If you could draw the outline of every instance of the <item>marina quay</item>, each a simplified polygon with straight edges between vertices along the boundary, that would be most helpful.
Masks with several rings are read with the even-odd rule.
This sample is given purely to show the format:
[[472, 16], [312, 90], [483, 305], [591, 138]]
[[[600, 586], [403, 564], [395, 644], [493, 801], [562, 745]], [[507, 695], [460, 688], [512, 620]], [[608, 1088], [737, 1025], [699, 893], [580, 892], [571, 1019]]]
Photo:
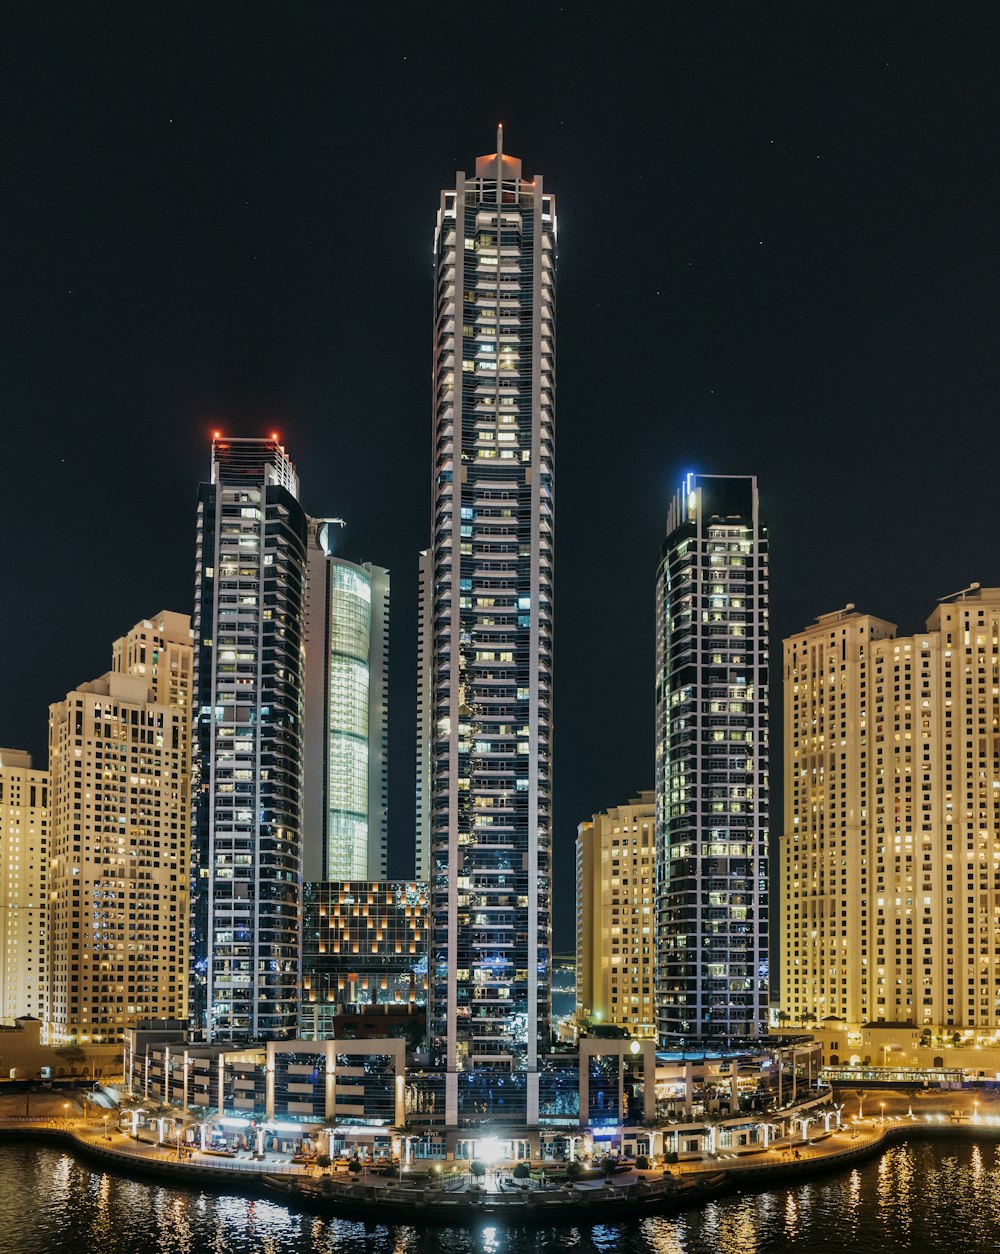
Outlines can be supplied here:
[[365, 1129], [347, 1157], [327, 1153], [331, 1131], [283, 1119], [255, 1121], [146, 1103], [110, 1088], [0, 1095], [0, 1139], [55, 1139], [112, 1174], [163, 1179], [231, 1194], [280, 1196], [291, 1207], [336, 1216], [364, 1218], [394, 1214], [400, 1223], [452, 1223], [487, 1215], [513, 1223], [577, 1222], [686, 1210], [727, 1193], [752, 1191], [851, 1165], [900, 1140], [960, 1136], [1000, 1140], [1000, 1100], [992, 1090], [909, 1089], [824, 1091], [758, 1117], [693, 1121], [656, 1128], [661, 1153], [606, 1156], [594, 1140], [569, 1138], [570, 1152], [562, 1159], [528, 1157], [511, 1163], [508, 1151], [524, 1149], [524, 1139], [494, 1134], [468, 1138], [469, 1159], [421, 1162], [411, 1154], [417, 1140], [402, 1126]]

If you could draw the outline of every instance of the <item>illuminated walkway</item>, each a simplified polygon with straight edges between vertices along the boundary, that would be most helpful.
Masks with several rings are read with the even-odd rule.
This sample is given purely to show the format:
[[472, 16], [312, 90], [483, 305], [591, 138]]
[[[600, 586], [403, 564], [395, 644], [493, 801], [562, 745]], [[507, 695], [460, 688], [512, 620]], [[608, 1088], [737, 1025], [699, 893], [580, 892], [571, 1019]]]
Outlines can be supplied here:
[[[635, 1168], [602, 1178], [565, 1182], [556, 1168], [557, 1179], [529, 1185], [532, 1194], [610, 1192], [621, 1193], [624, 1206], [634, 1187], [670, 1175], [694, 1182], [724, 1173], [730, 1183], [749, 1182], [756, 1176], [770, 1183], [786, 1174], [797, 1177], [869, 1154], [882, 1145], [907, 1136], [957, 1132], [1000, 1139], [1000, 1114], [993, 1114], [994, 1105], [977, 1096], [951, 1093], [937, 1095], [934, 1103], [913, 1101], [905, 1114], [881, 1114], [882, 1100], [889, 1106], [891, 1098], [878, 1094], [880, 1114], [860, 1121], [856, 1117], [837, 1130], [804, 1140], [801, 1135], [776, 1139], [767, 1149], [759, 1144], [688, 1157], [678, 1163], [641, 1171]], [[377, 1192], [410, 1188], [418, 1198], [424, 1189], [416, 1180], [394, 1179], [366, 1172], [324, 1171], [310, 1165], [292, 1163], [288, 1154], [270, 1153], [261, 1161], [248, 1155], [230, 1157], [194, 1150], [180, 1157], [176, 1148], [151, 1144], [93, 1122], [51, 1115], [0, 1115], [0, 1133], [37, 1132], [71, 1140], [113, 1169], [114, 1164], [197, 1181], [258, 1177], [284, 1175], [306, 1178], [332, 1175], [336, 1187], [358, 1185]], [[491, 1169], [479, 1183], [485, 1196], [508, 1195], [518, 1191], [509, 1169]], [[461, 1194], [470, 1190], [471, 1175], [445, 1177], [444, 1191]], [[420, 1174], [434, 1165], [422, 1161], [413, 1165]]]

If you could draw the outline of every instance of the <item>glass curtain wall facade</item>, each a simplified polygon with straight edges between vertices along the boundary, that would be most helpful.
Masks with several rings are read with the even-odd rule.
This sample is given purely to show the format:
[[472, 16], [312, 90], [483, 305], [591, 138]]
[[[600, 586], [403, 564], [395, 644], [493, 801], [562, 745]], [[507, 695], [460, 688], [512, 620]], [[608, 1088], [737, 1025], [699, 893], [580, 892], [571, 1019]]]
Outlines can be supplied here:
[[664, 1043], [680, 1038], [756, 1036], [767, 1033], [768, 985], [768, 713], [768, 589], [766, 532], [760, 520], [756, 477], [688, 475], [670, 507], [657, 587], [656, 771], [658, 956], [657, 979], [658, 1034]]
[[339, 1015], [378, 1005], [426, 1005], [427, 967], [427, 895], [424, 883], [396, 881], [317, 883], [306, 881], [304, 889], [302, 1037], [310, 1039], [336, 1036], [335, 1020]]
[[540, 177], [523, 179], [519, 161], [503, 153], [501, 130], [495, 152], [477, 160], [474, 178], [458, 173], [455, 188], [442, 192], [435, 235], [435, 286], [432, 521], [433, 541], [421, 584], [429, 594], [430, 662], [422, 670], [431, 689], [420, 694], [430, 746], [430, 924], [429, 1012], [432, 1064], [447, 1071], [447, 1122], [457, 1123], [461, 1088], [464, 1106], [493, 1106], [503, 1085], [505, 1115], [537, 1122], [539, 1056], [549, 1045], [550, 1000], [551, 715], [556, 211]]
[[214, 439], [211, 482], [200, 486], [198, 507], [195, 618], [195, 717], [193, 782], [191, 1018], [207, 1041], [284, 1038], [296, 1032], [300, 980], [303, 732], [303, 655], [307, 522], [298, 500], [298, 478], [278, 439]]
[[365, 572], [339, 561], [331, 566], [331, 641], [329, 703], [329, 757], [327, 781], [329, 805], [326, 878], [367, 878], [369, 820], [368, 815], [368, 776], [369, 758], [368, 735], [370, 684], [368, 657], [371, 623], [371, 583]]
[[306, 704], [307, 750], [305, 774], [306, 839], [304, 865], [308, 880], [366, 880], [384, 877], [386, 870], [387, 826], [388, 651], [389, 571], [370, 563], [356, 564], [333, 555], [331, 525], [327, 520], [309, 520], [309, 623], [306, 660]]

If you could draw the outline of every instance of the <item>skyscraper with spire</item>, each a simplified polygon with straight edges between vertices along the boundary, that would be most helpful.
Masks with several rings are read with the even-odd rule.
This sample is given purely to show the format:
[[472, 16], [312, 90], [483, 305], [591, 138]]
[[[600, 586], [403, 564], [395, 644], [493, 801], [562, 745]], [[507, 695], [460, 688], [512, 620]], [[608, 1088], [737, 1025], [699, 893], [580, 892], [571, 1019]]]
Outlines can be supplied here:
[[441, 195], [434, 241], [435, 291], [433, 374], [432, 545], [421, 563], [423, 596], [418, 790], [424, 818], [417, 823], [430, 880], [429, 1032], [432, 1064], [446, 1072], [446, 1115], [449, 1126], [489, 1117], [535, 1122], [538, 1112], [537, 1061], [549, 1045], [550, 983], [552, 612], [554, 474], [556, 209], [541, 177], [523, 178], [521, 161], [504, 153], [501, 127], [495, 152], [477, 159], [474, 176], [461, 172]]
[[192, 870], [191, 1019], [207, 1040], [277, 1039], [296, 1035], [301, 951], [303, 688], [307, 519], [298, 500], [298, 476], [278, 438], [223, 438], [217, 435], [212, 444], [211, 482], [201, 484], [198, 503], [196, 560]]

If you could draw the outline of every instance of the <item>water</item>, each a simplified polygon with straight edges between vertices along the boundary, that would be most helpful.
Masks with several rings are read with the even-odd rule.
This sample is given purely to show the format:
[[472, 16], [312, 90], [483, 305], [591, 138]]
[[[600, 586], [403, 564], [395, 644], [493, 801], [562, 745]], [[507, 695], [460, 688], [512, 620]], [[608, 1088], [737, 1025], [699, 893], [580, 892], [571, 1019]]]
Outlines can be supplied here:
[[280, 1203], [173, 1188], [109, 1176], [60, 1149], [29, 1142], [0, 1144], [0, 1250], [7, 1254], [275, 1254], [437, 1254], [533, 1254], [534, 1250], [636, 1254], [829, 1254], [894, 1254], [898, 1252], [972, 1254], [1000, 1249], [1000, 1144], [936, 1140], [896, 1145], [863, 1166], [762, 1193], [730, 1197], [682, 1215], [595, 1226], [531, 1230], [478, 1225], [472, 1229], [420, 1229], [324, 1219], [300, 1213]]

